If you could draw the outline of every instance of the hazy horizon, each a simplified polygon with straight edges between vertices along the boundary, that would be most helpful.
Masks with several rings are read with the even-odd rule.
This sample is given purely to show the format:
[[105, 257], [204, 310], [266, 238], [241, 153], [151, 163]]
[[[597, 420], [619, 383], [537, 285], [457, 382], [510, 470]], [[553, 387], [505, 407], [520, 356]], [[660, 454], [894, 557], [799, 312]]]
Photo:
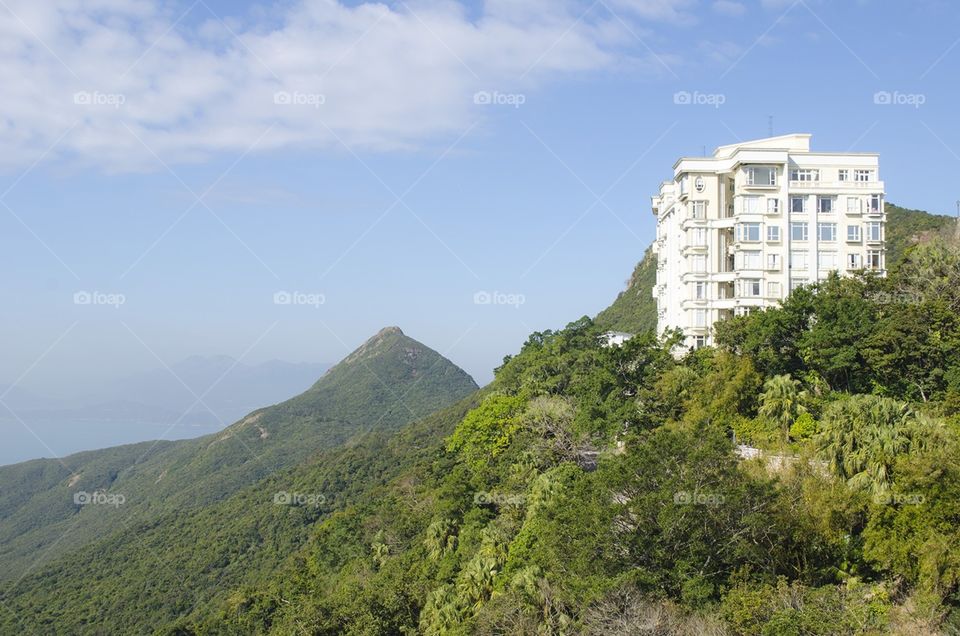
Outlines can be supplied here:
[[92, 394], [140, 370], [167, 367], [191, 355], [229, 355], [241, 361], [336, 362], [383, 326], [396, 324], [464, 369], [480, 384], [535, 331], [555, 329], [612, 303], [655, 234], [649, 199], [678, 157], [710, 153], [716, 146], [778, 134], [809, 132], [814, 150], [878, 152], [888, 202], [953, 215], [960, 131], [955, 124], [956, 10], [941, 0], [912, 3], [910, 11], [878, 2], [622, 0], [595, 3], [530, 0], [282, 3], [131, 0], [54, 4], [9, 0], [0, 18], [5, 43], [0, 52], [7, 92], [0, 111], [0, 250], [4, 263], [0, 383], [53, 395]]

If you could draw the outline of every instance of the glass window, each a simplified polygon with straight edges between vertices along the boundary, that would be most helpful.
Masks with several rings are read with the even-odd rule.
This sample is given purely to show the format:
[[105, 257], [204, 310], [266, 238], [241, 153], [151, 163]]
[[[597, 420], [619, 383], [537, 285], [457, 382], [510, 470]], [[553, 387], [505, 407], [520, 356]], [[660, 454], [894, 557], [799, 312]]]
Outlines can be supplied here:
[[834, 201], [833, 197], [825, 196], [819, 196], [818, 199], [818, 214], [832, 214], [834, 210]]
[[872, 195], [870, 201], [870, 213], [877, 213], [881, 212], [882, 207], [881, 200], [881, 195]]
[[821, 241], [831, 242], [836, 240], [836, 223], [818, 223], [818, 239]]
[[689, 245], [701, 247], [707, 245], [707, 230], [704, 228], [693, 228], [687, 231], [690, 233]]
[[791, 250], [790, 255], [790, 269], [806, 269], [809, 267], [808, 258], [808, 250]]
[[860, 214], [861, 210], [861, 199], [858, 197], [847, 197], [847, 214]]
[[691, 218], [696, 219], [701, 219], [701, 220], [706, 218], [706, 201], [692, 201], [691, 204]]
[[779, 298], [781, 295], [781, 286], [779, 282], [772, 281], [767, 283], [767, 296], [771, 298]]
[[810, 182], [815, 182], [819, 181], [819, 170], [813, 169], [793, 169], [791, 172], [791, 181]]
[[853, 253], [848, 255], [848, 260], [847, 265], [848, 269], [861, 269], [861, 255], [857, 253]]
[[772, 225], [767, 226], [767, 240], [773, 242], [780, 241], [780, 226]]
[[696, 282], [694, 289], [694, 299], [699, 300], [706, 300], [706, 282]]
[[859, 225], [847, 225], [847, 241], [855, 242], [859, 242], [861, 239], [861, 229]]
[[866, 224], [867, 240], [870, 241], [882, 241], [882, 227], [881, 223], [877, 222], [870, 222]]
[[759, 207], [760, 197], [751, 196], [749, 197], [743, 197], [743, 212], [750, 214], [758, 214], [760, 211]]
[[840, 169], [838, 172], [838, 180], [841, 182], [846, 182], [850, 180], [850, 171], [847, 169]]
[[837, 253], [832, 251], [821, 251], [818, 255], [818, 267], [822, 270], [832, 270], [837, 269]]
[[790, 209], [791, 213], [805, 213], [807, 210], [806, 200], [807, 201], [806, 197], [800, 196], [790, 197]]
[[702, 273], [706, 272], [706, 256], [702, 254], [698, 254], [693, 256], [691, 262], [692, 267], [692, 271], [696, 273]]
[[694, 326], [699, 327], [705, 327], [707, 322], [707, 309], [694, 309]]
[[776, 168], [770, 167], [750, 167], [746, 169], [747, 185], [772, 186], [776, 185]]
[[760, 251], [746, 251], [741, 253], [742, 255], [742, 269], [761, 269], [762, 255]]
[[882, 251], [876, 250], [871, 250], [867, 252], [866, 265], [867, 269], [882, 269]]
[[747, 297], [759, 297], [761, 294], [761, 287], [762, 281], [755, 279], [746, 279], [741, 281], [741, 295]]
[[809, 225], [804, 222], [791, 222], [790, 226], [791, 232], [791, 241], [804, 241], [808, 240]]
[[775, 253], [771, 253], [767, 255], [767, 270], [779, 271], [780, 267], [780, 255]]
[[794, 279], [790, 281], [790, 291], [792, 292], [802, 286], [807, 284], [807, 281], [804, 279]]
[[855, 181], [860, 182], [868, 182], [873, 180], [872, 176], [874, 172], [871, 170], [859, 169], [854, 171], [854, 177]]
[[779, 214], [780, 210], [779, 205], [779, 199], [771, 198], [767, 200], [767, 210], [768, 214]]
[[760, 235], [760, 223], [743, 223], [738, 226], [740, 233], [740, 240], [746, 242], [756, 242], [761, 240]]

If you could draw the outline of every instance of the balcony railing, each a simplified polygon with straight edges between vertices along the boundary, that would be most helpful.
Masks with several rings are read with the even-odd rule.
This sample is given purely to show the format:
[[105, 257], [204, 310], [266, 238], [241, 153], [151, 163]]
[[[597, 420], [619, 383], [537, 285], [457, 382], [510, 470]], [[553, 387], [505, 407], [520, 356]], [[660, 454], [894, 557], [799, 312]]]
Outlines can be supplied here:
[[802, 181], [790, 180], [789, 185], [790, 190], [799, 189], [841, 189], [845, 188], [866, 189], [883, 189], [883, 181]]

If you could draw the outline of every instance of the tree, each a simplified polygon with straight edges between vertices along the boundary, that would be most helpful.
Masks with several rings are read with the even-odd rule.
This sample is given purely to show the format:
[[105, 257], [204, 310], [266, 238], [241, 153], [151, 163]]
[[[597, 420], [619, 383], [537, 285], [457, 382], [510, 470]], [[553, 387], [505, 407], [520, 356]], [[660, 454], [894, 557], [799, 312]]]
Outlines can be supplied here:
[[887, 398], [870, 395], [854, 395], [832, 403], [824, 412], [817, 441], [821, 456], [828, 461], [832, 471], [855, 489], [866, 491], [875, 496], [883, 495], [889, 490], [894, 466], [900, 456], [924, 447], [934, 439], [936, 424], [926, 418], [917, 418], [906, 404]]
[[760, 398], [761, 404], [759, 410], [759, 415], [773, 421], [783, 432], [786, 438], [789, 434], [790, 428], [800, 414], [805, 413], [806, 409], [803, 403], [807, 393], [800, 390], [800, 382], [791, 378], [789, 374], [773, 376], [764, 383], [764, 390]]

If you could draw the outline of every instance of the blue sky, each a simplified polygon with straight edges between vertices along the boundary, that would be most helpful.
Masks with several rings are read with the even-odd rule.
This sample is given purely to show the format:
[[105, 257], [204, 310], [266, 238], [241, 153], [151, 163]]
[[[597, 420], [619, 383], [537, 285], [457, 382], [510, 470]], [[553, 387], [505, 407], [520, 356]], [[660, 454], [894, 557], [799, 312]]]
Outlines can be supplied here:
[[[531, 331], [559, 326], [610, 304], [655, 233], [648, 200], [677, 157], [768, 134], [771, 114], [774, 133], [811, 132], [815, 149], [878, 151], [890, 201], [951, 215], [959, 198], [960, 134], [956, 121], [959, 16], [950, 2], [815, 1], [608, 0], [597, 2], [522, 0], [507, 2], [312, 3], [160, 2], [153, 0], [76, 0], [56, 3], [6, 0], [10, 11], [0, 11], [0, 70], [6, 93], [0, 109], [0, 252], [4, 267], [0, 381], [48, 394], [83, 393], [132, 371], [171, 363], [192, 354], [228, 354], [246, 360], [335, 361], [384, 325], [395, 325], [450, 357], [483, 383]], [[276, 293], [299, 292], [292, 304], [276, 304]], [[475, 304], [476, 293], [499, 293], [490, 304]], [[77, 292], [96, 292], [90, 305], [74, 302]], [[702, 103], [677, 104], [678, 91]], [[891, 103], [876, 103], [877, 92], [891, 93]]]

